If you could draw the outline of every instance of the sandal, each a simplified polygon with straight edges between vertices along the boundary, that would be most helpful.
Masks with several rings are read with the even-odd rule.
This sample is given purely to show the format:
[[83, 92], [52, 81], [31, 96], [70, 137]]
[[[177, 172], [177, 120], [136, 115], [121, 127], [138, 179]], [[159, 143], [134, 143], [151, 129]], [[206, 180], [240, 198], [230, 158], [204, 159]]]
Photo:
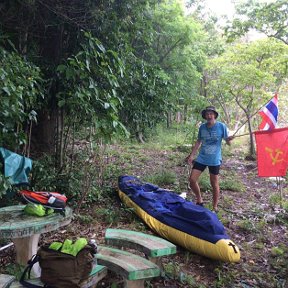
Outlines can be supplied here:
[[201, 203], [197, 202], [196, 202], [196, 206], [197, 205], [204, 207], [204, 203], [202, 201]]

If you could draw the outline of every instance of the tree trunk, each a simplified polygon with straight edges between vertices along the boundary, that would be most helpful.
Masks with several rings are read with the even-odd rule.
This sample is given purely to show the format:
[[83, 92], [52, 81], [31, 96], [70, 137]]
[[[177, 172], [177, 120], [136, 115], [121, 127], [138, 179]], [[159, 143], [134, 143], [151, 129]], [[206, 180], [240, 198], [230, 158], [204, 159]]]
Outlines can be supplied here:
[[250, 115], [247, 115], [248, 123], [249, 135], [250, 139], [249, 152], [249, 156], [253, 157], [253, 159], [256, 153], [255, 152], [255, 148], [252, 128], [251, 122]]
[[187, 116], [188, 112], [188, 105], [186, 104], [184, 104], [183, 115], [183, 119], [184, 125], [187, 121], [188, 115]]
[[172, 125], [172, 112], [169, 111], [167, 114], [166, 120], [166, 124], [167, 128], [170, 128]]
[[52, 111], [44, 110], [39, 112], [37, 118], [37, 124], [33, 127], [32, 138], [32, 150], [37, 153], [46, 153], [50, 155], [54, 155], [55, 153], [55, 135], [57, 124], [57, 109], [50, 110]]
[[59, 168], [61, 168], [63, 164], [64, 154], [64, 114], [63, 110], [58, 108], [57, 111], [56, 123], [57, 123], [56, 127], [55, 142], [56, 149], [55, 152], [55, 166]]

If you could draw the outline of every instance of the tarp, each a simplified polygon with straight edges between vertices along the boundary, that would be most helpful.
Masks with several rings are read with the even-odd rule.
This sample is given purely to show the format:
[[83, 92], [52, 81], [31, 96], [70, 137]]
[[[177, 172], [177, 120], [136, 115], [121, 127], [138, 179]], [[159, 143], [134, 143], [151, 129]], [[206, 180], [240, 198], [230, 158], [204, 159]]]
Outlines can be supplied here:
[[2, 171], [5, 177], [8, 177], [9, 180], [12, 185], [29, 185], [28, 175], [32, 169], [32, 161], [31, 159], [18, 154], [8, 150], [2, 147], [0, 147], [0, 159], [2, 163], [3, 167], [3, 171]]
[[194, 204], [193, 202], [187, 201], [174, 192], [160, 188], [158, 186], [148, 183], [144, 183], [134, 176], [120, 176], [118, 181], [119, 189], [123, 192], [134, 202], [150, 215], [163, 223], [188, 234], [215, 244], [220, 239], [229, 239], [226, 233], [223, 225], [219, 220], [216, 214], [204, 207]]

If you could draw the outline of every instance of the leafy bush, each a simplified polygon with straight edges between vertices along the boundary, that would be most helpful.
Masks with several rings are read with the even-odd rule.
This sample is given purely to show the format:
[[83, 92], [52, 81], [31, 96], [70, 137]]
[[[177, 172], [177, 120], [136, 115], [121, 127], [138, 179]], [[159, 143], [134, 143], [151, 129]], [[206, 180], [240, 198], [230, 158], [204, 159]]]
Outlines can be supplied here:
[[28, 120], [36, 120], [36, 113], [33, 109], [37, 109], [36, 104], [39, 97], [43, 98], [43, 88], [41, 88], [42, 80], [40, 74], [40, 69], [23, 58], [17, 52], [8, 52], [1, 47], [0, 48], [0, 76], [1, 80], [0, 89], [1, 106], [0, 113], [0, 146], [11, 147], [9, 149], [18, 148], [18, 146], [26, 143], [26, 138], [25, 131]]
[[8, 190], [12, 189], [12, 187], [9, 181], [5, 176], [0, 173], [0, 200], [2, 196], [5, 195]]
[[118, 110], [122, 103], [118, 95], [119, 81], [123, 74], [123, 65], [116, 52], [110, 50], [106, 50], [101, 41], [91, 35], [92, 34], [84, 31], [84, 39], [81, 51], [76, 55], [68, 59], [66, 63], [58, 66], [57, 70], [62, 80], [63, 90], [58, 93], [59, 103], [59, 107], [65, 108], [67, 120], [72, 123], [77, 123], [75, 127], [83, 128], [83, 126], [94, 127], [95, 135], [108, 139], [116, 132], [128, 132], [118, 118]]

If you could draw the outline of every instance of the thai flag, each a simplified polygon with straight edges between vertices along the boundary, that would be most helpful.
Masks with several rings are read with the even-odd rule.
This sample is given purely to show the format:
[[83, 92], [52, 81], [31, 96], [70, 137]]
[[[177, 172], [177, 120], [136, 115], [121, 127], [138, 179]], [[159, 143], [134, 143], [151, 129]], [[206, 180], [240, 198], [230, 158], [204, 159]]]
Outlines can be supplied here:
[[262, 118], [262, 121], [260, 125], [259, 126], [259, 130], [271, 130], [275, 128], [277, 123], [278, 115], [278, 96], [276, 93], [273, 98], [267, 103], [259, 113]]

